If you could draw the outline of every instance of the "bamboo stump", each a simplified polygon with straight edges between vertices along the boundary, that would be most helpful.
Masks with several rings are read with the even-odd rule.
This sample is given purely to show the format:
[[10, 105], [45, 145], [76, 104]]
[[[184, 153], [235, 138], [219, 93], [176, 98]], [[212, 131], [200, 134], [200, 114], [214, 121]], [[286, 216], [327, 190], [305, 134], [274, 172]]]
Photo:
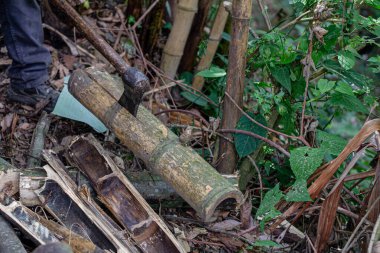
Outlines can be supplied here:
[[[107, 73], [90, 69], [88, 74], [82, 70], [76, 70], [72, 75], [69, 82], [69, 90], [80, 102], [103, 122], [120, 140], [126, 146], [152, 170], [171, 186], [190, 206], [194, 208], [204, 221], [210, 220], [216, 208], [223, 202], [229, 200], [240, 204], [243, 198], [242, 193], [224, 178], [209, 164], [192, 149], [181, 145], [177, 137], [156, 118], [140, 105], [137, 117], [132, 116], [127, 110], [118, 104], [118, 96], [122, 95], [122, 90], [116, 91], [123, 84], [117, 80], [113, 80]], [[100, 84], [108, 83], [105, 88]]]

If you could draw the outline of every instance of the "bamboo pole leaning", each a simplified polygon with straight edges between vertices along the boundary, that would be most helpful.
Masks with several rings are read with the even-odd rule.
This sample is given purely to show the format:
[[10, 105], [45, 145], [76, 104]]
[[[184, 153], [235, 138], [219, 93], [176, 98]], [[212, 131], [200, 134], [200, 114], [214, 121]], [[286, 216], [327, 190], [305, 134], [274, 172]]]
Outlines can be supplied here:
[[[226, 92], [230, 95], [233, 101], [229, 98], [225, 98], [223, 104], [223, 115], [221, 127], [223, 129], [234, 129], [241, 115], [239, 108], [232, 102], [236, 102], [241, 109], [243, 102], [243, 97], [245, 76], [246, 54], [248, 39], [249, 27], [252, 10], [252, 0], [233, 0], [232, 9], [232, 24], [233, 28], [229, 50], [229, 60], [227, 76]], [[218, 167], [218, 171], [224, 174], [230, 174], [234, 172], [237, 162], [237, 158], [234, 144], [220, 137], [219, 156], [221, 161]], [[232, 135], [228, 133], [227, 137], [232, 139]]]
[[[218, 11], [211, 30], [209, 37], [205, 54], [202, 57], [196, 68], [196, 73], [209, 68], [216, 53], [223, 32], [228, 18], [228, 12], [225, 5], [231, 4], [227, 1], [222, 1], [218, 7]], [[203, 87], [204, 83], [204, 78], [201, 76], [195, 75], [192, 84], [193, 88], [199, 91], [201, 91]]]
[[161, 63], [161, 68], [167, 77], [173, 79], [176, 73], [185, 48], [186, 42], [188, 38], [194, 17], [198, 7], [198, 0], [180, 0], [177, 6], [176, 11], [176, 17], [168, 39], [164, 48]]
[[[150, 168], [153, 172], [157, 174], [175, 190], [190, 206], [194, 208], [204, 221], [210, 220], [216, 208], [224, 201], [231, 200], [237, 203], [242, 203], [242, 193], [222, 176], [209, 164], [192, 149], [181, 145], [177, 136], [168, 129], [155, 117], [144, 108], [140, 106], [136, 117], [132, 116], [127, 110], [118, 104], [118, 97], [123, 91], [117, 88], [122, 86], [121, 80], [113, 80], [109, 73], [92, 70], [90, 75], [82, 70], [77, 70], [73, 73], [69, 82], [69, 91], [86, 107], [96, 116], [120, 139], [121, 143], [127, 147]], [[104, 82], [106, 87], [101, 87]]]

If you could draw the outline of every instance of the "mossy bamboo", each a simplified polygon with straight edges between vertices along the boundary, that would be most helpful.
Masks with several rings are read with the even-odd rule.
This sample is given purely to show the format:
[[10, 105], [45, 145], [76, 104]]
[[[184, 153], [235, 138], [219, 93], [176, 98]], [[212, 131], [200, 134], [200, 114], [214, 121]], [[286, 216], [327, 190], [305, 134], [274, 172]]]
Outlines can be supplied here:
[[[190, 148], [182, 146], [177, 137], [145, 109], [145, 111], [141, 105], [136, 118], [118, 104], [115, 98], [101, 86], [102, 81], [92, 80], [83, 70], [78, 70], [73, 73], [69, 83], [69, 90], [76, 98], [105, 124], [119, 139], [126, 146], [150, 168], [172, 187], [180, 196], [196, 210], [203, 220], [209, 220], [213, 214], [217, 206], [225, 200], [230, 199], [240, 202], [242, 198], [241, 192], [218, 173], [206, 161]], [[103, 72], [98, 79], [103, 79], [104, 75], [109, 75]], [[112, 83], [118, 82], [115, 79]], [[96, 78], [93, 73], [92, 78]], [[114, 87], [119, 87], [115, 83]]]

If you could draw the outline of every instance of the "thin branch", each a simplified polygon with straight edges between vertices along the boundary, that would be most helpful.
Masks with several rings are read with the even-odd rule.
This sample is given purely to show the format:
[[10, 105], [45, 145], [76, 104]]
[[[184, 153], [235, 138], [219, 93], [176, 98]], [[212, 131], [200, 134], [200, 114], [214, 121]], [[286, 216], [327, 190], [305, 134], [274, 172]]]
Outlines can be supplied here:
[[160, 0], [156, 0], [155, 2], [150, 5], [150, 6], [144, 13], [136, 22], [131, 28], [131, 29], [135, 30], [136, 28], [142, 21], [151, 11], [156, 5]]
[[267, 12], [262, 2], [262, 0], [257, 0], [258, 3], [261, 10], [261, 12], [265, 20], [268, 30], [272, 30], [272, 26]]
[[226, 133], [244, 134], [263, 141], [269, 145], [275, 148], [281, 152], [286, 156], [289, 158], [291, 154], [278, 144], [266, 138], [254, 133], [248, 131], [236, 129], [218, 129], [217, 132]]
[[239, 111], [251, 121], [254, 123], [270, 132], [283, 136], [287, 138], [296, 139], [302, 142], [307, 146], [311, 146], [310, 145], [303, 137], [287, 135], [287, 134], [277, 131], [262, 124], [254, 119], [241, 108], [227, 92], [225, 92], [225, 94], [231, 101], [239, 110]]

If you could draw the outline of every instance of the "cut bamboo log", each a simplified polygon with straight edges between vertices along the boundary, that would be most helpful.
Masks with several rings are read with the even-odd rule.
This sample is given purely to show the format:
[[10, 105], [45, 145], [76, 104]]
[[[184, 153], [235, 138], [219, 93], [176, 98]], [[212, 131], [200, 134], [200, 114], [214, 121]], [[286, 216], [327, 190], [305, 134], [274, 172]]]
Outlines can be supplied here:
[[198, 4], [198, 0], [180, 0], [177, 6], [176, 11], [176, 16], [168, 39], [164, 48], [161, 63], [161, 68], [167, 77], [174, 79], [181, 59], [183, 54], [184, 50], [190, 31], [194, 17], [194, 16], [197, 11]]
[[[228, 18], [228, 13], [224, 6], [226, 1], [222, 1], [219, 6], [218, 11], [211, 30], [209, 37], [205, 54], [202, 57], [196, 68], [196, 73], [201, 71], [209, 68], [215, 55], [226, 23]], [[197, 75], [195, 75], [192, 84], [193, 88], [199, 91], [201, 91], [203, 87], [204, 83], [204, 77]]]
[[[145, 109], [141, 105], [136, 118], [131, 115], [126, 109], [121, 107], [110, 91], [104, 89], [100, 84], [108, 74], [104, 72], [102, 74], [92, 75], [95, 80], [91, 79], [83, 70], [78, 70], [73, 73], [69, 82], [69, 90], [76, 98], [105, 124], [121, 141], [126, 146], [150, 168], [172, 187], [188, 204], [195, 209], [203, 220], [208, 221], [212, 216], [216, 208], [224, 201], [231, 200], [240, 205], [243, 198], [242, 193], [218, 173], [192, 149], [181, 145], [177, 137]], [[120, 84], [115, 84], [118, 80], [112, 80], [113, 90], [117, 89]]]
[[144, 252], [169, 252], [185, 252], [165, 224], [136, 190], [97, 141], [92, 135], [77, 137], [68, 148], [67, 157], [70, 162], [81, 170], [89, 179], [99, 198], [129, 233], [139, 247]]
[[[235, 129], [237, 123], [240, 117], [241, 113], [234, 102], [241, 108], [243, 103], [243, 98], [245, 75], [246, 53], [248, 38], [250, 18], [252, 11], [252, 0], [233, 0], [232, 9], [232, 24], [233, 28], [229, 50], [227, 79], [226, 86], [226, 91], [234, 101], [225, 97], [223, 104], [223, 114], [221, 128], [224, 129]], [[224, 174], [232, 174], [234, 171], [237, 164], [237, 158], [234, 144], [221, 137], [219, 140], [219, 157], [221, 160], [218, 166], [218, 171]], [[227, 137], [233, 139], [232, 134], [228, 134]]]

